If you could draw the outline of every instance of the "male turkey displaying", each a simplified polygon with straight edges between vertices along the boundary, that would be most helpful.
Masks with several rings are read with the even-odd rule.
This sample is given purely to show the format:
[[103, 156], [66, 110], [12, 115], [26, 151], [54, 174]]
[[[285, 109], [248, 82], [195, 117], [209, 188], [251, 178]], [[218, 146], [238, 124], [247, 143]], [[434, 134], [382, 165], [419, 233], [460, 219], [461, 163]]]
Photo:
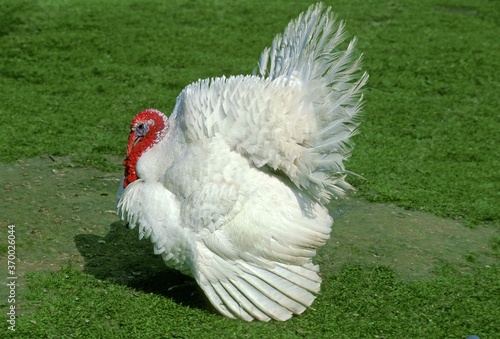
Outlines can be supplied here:
[[318, 248], [328, 241], [333, 221], [325, 205], [333, 198], [342, 197], [353, 188], [344, 180], [346, 173], [343, 162], [349, 157], [351, 146], [348, 139], [356, 132], [362, 99], [361, 90], [369, 76], [360, 72], [360, 58], [353, 55], [355, 38], [342, 51], [339, 47], [345, 39], [343, 23], [336, 20], [330, 9], [318, 4], [312, 6], [289, 24], [282, 35], [277, 36], [270, 47], [264, 50], [254, 74], [200, 80], [187, 86], [178, 96], [175, 107], [169, 118], [155, 109], [147, 109], [136, 115], [131, 124], [126, 158], [124, 162], [125, 172], [118, 195], [117, 213], [132, 228], [138, 226], [140, 238], [150, 238], [156, 254], [161, 254], [167, 265], [193, 277], [216, 309], [225, 316], [247, 320], [287, 320], [294, 314], [300, 314], [311, 305], [320, 289], [319, 267], [311, 262]]

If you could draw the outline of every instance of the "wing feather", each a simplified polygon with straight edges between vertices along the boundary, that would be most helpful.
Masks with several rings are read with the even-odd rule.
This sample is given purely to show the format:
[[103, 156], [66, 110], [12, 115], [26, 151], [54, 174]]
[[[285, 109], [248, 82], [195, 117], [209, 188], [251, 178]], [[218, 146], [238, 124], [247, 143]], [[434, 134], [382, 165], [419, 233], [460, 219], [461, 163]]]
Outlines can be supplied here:
[[[204, 198], [188, 198], [189, 204], [186, 209], [199, 211], [198, 216], [211, 215], [209, 223], [216, 226], [213, 232], [211, 227], [206, 227], [207, 219], [193, 217], [182, 219], [192, 229], [202, 231], [195, 234], [195, 259], [191, 271], [209, 299], [224, 314], [228, 313], [246, 320], [253, 318], [263, 321], [274, 319], [282, 321], [288, 319], [294, 314], [300, 314], [312, 303], [319, 290], [321, 281], [317, 267], [311, 261], [317, 247], [323, 245], [329, 237], [332, 220], [326, 209], [306, 195], [302, 194], [295, 186], [269, 173], [262, 172], [251, 165], [248, 159], [233, 150], [221, 139], [214, 138], [203, 145], [207, 159], [201, 159], [206, 165], [204, 171], [205, 179], [199, 178], [201, 189], [190, 193], [195, 196], [200, 195]], [[217, 173], [222, 174], [223, 182], [216, 179], [217, 185], [211, 185], [212, 178], [217, 178]], [[221, 209], [216, 200], [225, 208]]]
[[309, 192], [316, 200], [326, 204], [332, 197], [340, 197], [353, 188], [344, 181], [345, 175], [344, 162], [350, 155], [351, 147], [350, 139], [356, 132], [362, 100], [361, 90], [369, 76], [360, 73], [360, 58], [355, 57], [356, 38], [350, 42], [345, 50], [340, 49], [345, 38], [343, 22], [338, 22], [329, 9], [325, 9], [319, 4], [310, 7], [308, 11], [290, 23], [283, 33], [275, 38], [270, 48], [264, 50], [254, 76], [234, 76], [200, 80], [186, 87], [179, 97], [174, 113], [184, 118], [187, 137], [194, 142], [219, 135], [223, 137], [230, 147], [246, 157], [257, 167], [268, 167], [282, 172], [298, 187]]
[[[234, 316], [247, 320], [257, 319], [262, 321], [275, 320], [284, 321], [296, 314], [300, 314], [315, 300], [315, 295], [319, 290], [321, 279], [317, 273], [317, 268], [313, 265], [307, 266], [301, 270], [311, 269], [310, 273], [306, 274], [310, 277], [314, 276], [314, 280], [307, 279], [302, 272], [294, 266], [271, 263], [265, 268], [249, 262], [239, 260], [232, 262], [210, 253], [212, 259], [210, 265], [199, 264], [196, 277], [198, 282], [211, 302], [224, 314], [230, 313]], [[226, 274], [222, 277], [217, 278], [222, 270]], [[228, 268], [227, 262], [231, 264]]]

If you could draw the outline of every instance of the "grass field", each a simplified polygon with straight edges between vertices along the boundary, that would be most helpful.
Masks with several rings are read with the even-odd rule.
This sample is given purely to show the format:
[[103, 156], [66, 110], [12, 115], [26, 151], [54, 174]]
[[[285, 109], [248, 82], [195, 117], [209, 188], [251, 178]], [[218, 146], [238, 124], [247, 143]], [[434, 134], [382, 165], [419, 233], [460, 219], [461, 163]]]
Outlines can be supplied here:
[[[150, 259], [154, 268], [152, 273], [137, 272], [139, 285], [122, 282], [118, 272], [111, 274], [90, 267], [89, 263], [104, 266], [105, 259], [90, 240], [105, 241], [109, 254], [118, 253], [111, 245], [113, 238], [92, 238], [81, 234], [113, 235], [113, 228], [120, 226], [115, 216], [97, 213], [96, 203], [112, 208], [121, 161], [125, 151], [130, 120], [138, 111], [151, 106], [170, 113], [177, 95], [185, 85], [202, 77], [251, 73], [263, 48], [297, 15], [311, 4], [306, 1], [118, 1], [80, 0], [42, 1], [4, 0], [0, 4], [0, 156], [4, 197], [0, 200], [2, 233], [7, 235], [7, 224], [17, 224], [19, 269], [23, 271], [15, 336], [22, 337], [193, 337], [280, 338], [359, 337], [410, 338], [446, 337], [463, 338], [474, 333], [488, 339], [500, 333], [500, 297], [499, 176], [500, 40], [500, 4], [495, 1], [435, 0], [413, 1], [324, 1], [347, 22], [348, 32], [359, 39], [358, 48], [364, 55], [364, 67], [370, 74], [362, 127], [348, 169], [364, 177], [350, 179], [359, 189], [358, 196], [373, 203], [392, 203], [411, 211], [424, 211], [453, 220], [480, 233], [487, 228], [498, 232], [485, 242], [491, 261], [486, 266], [472, 253], [467, 254], [468, 271], [444, 260], [435, 266], [433, 275], [419, 279], [406, 279], [391, 267], [347, 262], [340, 270], [327, 270], [330, 258], [324, 253], [317, 259], [324, 268], [322, 292], [310, 311], [286, 323], [246, 323], [226, 319], [209, 312], [195, 287], [189, 289], [191, 297], [176, 291], [176, 284], [185, 282], [183, 275], [161, 269], [161, 262], [145, 252], [150, 246], [119, 240], [133, 247], [141, 259]], [[40, 170], [32, 190], [15, 175], [38, 167], [31, 159], [50, 158], [58, 162], [49, 176]], [[51, 193], [81, 198], [81, 204], [70, 210], [50, 199]], [[36, 266], [37, 257], [58, 258], [52, 274]], [[66, 244], [57, 241], [64, 232], [77, 232], [74, 243]], [[167, 288], [152, 284], [154, 278], [172, 279]], [[72, 257], [73, 251], [85, 257], [84, 271]], [[0, 308], [7, 308], [6, 298], [1, 293]], [[1, 243], [2, 258], [8, 249]], [[0, 332], [7, 331], [5, 321]], [[123, 240], [128, 236], [117, 231]]]

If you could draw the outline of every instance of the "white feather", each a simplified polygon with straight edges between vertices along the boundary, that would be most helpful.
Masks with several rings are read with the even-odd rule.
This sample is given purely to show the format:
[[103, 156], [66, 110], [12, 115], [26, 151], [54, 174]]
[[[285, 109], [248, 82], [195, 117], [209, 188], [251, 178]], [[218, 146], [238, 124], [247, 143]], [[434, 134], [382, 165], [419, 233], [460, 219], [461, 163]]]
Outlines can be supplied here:
[[154, 245], [154, 252], [162, 255], [166, 264], [193, 276], [216, 309], [226, 316], [248, 320], [287, 320], [294, 314], [300, 314], [311, 305], [320, 288], [319, 268], [311, 262], [317, 249], [328, 241], [333, 221], [324, 205], [331, 197], [341, 197], [352, 187], [344, 181], [346, 173], [343, 162], [349, 155], [351, 147], [349, 140], [356, 131], [361, 103], [360, 91], [367, 79], [367, 74], [359, 74], [359, 60], [353, 57], [354, 39], [343, 52], [338, 46], [344, 41], [343, 23], [338, 23], [329, 11], [319, 4], [311, 7], [288, 25], [283, 34], [275, 38], [271, 46], [262, 53], [258, 68], [253, 76], [234, 76], [200, 80], [186, 87], [179, 96], [169, 122], [169, 131], [162, 140], [140, 157], [136, 169], [140, 179], [119, 192], [117, 209], [121, 218], [128, 221], [132, 228], [138, 225], [140, 237], [150, 238]]

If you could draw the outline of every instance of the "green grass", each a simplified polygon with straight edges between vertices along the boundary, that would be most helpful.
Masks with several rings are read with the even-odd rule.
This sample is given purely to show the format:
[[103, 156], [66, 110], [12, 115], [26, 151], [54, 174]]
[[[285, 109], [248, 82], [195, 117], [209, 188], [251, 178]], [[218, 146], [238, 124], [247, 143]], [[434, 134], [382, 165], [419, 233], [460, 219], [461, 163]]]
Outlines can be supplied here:
[[396, 6], [378, 19], [376, 14], [365, 17], [375, 31], [365, 37], [360, 36], [360, 45], [366, 53], [365, 63], [372, 76], [367, 94], [366, 119], [351, 168], [366, 177], [368, 181], [360, 186], [363, 194], [376, 201], [393, 202], [406, 207], [431, 211], [440, 215], [466, 219], [472, 223], [498, 221], [499, 213], [499, 137], [500, 123], [498, 117], [500, 78], [497, 71], [500, 45], [495, 37], [500, 31], [495, 23], [500, 16], [500, 4], [489, 1], [475, 2], [476, 6], [466, 6], [467, 2], [426, 1]]
[[225, 318], [198, 310], [196, 303], [188, 306], [177, 303], [158, 294], [137, 292], [129, 288], [96, 279], [71, 268], [67, 268], [50, 275], [32, 275], [29, 280], [30, 297], [38, 301], [31, 306], [38, 309], [36, 313], [21, 317], [18, 321], [17, 334], [24, 337], [74, 337], [78, 338], [101, 337], [120, 337], [124, 335], [139, 338], [266, 338], [272, 337], [281, 338], [402, 338], [461, 338], [474, 333], [487, 339], [498, 333], [498, 300], [491, 297], [500, 293], [499, 267], [479, 271], [473, 276], [465, 276], [445, 267], [434, 279], [425, 281], [403, 282], [394, 276], [393, 271], [380, 267], [371, 268], [350, 266], [334, 276], [327, 275], [328, 284], [311, 309], [299, 318], [294, 318], [285, 323], [246, 323]]
[[[249, 73], [255, 65], [260, 52], [287, 23], [308, 5], [307, 1], [234, 2], [228, 1], [53, 1], [41, 2], [11, 0], [0, 3], [2, 27], [0, 31], [0, 124], [4, 127], [0, 137], [0, 161], [10, 161], [42, 154], [73, 155], [84, 164], [106, 169], [104, 155], [124, 155], [128, 124], [135, 113], [150, 105], [170, 113], [177, 96], [184, 86], [201, 77]], [[335, 1], [334, 9], [348, 22], [349, 32], [359, 38], [359, 48], [364, 54], [364, 66], [371, 76], [366, 93], [365, 119], [349, 169], [362, 175], [367, 181], [355, 182], [363, 196], [375, 201], [395, 203], [402, 206], [430, 211], [439, 215], [465, 219], [472, 224], [498, 221], [499, 161], [498, 110], [500, 106], [498, 65], [500, 5], [492, 1], [478, 1], [472, 6], [466, 1], [428, 1], [397, 2]]]
[[[178, 1], [59, 0], [50, 1], [4, 0], [0, 2], [0, 162], [11, 162], [40, 155], [72, 156], [76, 165], [104, 170], [118, 170], [106, 156], [124, 156], [130, 119], [139, 111], [150, 106], [170, 113], [181, 88], [199, 78], [252, 72], [261, 51], [286, 24], [309, 5], [310, 1]], [[349, 33], [358, 37], [359, 50], [364, 53], [364, 68], [370, 73], [363, 124], [348, 169], [363, 176], [366, 180], [351, 179], [365, 198], [464, 220], [471, 225], [492, 224], [499, 227], [499, 138], [500, 76], [498, 71], [500, 44], [500, 5], [495, 1], [435, 0], [394, 2], [354, 0], [325, 1], [346, 21]], [[325, 273], [323, 291], [312, 309], [286, 323], [248, 324], [213, 315], [194, 302], [186, 306], [156, 293], [150, 293], [95, 278], [70, 267], [52, 274], [34, 273], [27, 280], [28, 294], [22, 297], [26, 313], [18, 318], [16, 334], [20, 337], [107, 337], [111, 336], [174, 337], [342, 337], [462, 337], [474, 333], [486, 338], [498, 334], [500, 315], [498, 297], [500, 290], [498, 265], [463, 274], [446, 265], [433, 279], [409, 282], [400, 279], [384, 267], [346, 266], [339, 274]], [[489, 244], [499, 255], [500, 241], [497, 237]]]

